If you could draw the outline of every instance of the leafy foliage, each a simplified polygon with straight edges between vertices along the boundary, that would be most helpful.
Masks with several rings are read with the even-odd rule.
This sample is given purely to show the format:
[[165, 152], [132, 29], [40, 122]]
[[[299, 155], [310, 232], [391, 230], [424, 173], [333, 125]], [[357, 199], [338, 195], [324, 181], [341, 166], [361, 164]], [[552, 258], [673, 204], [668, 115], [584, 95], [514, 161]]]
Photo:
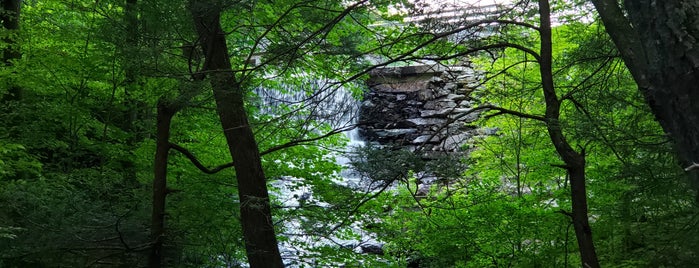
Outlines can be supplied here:
[[[360, 1], [354, 6], [336, 1], [224, 1], [223, 24], [236, 77], [246, 90], [246, 108], [261, 153], [264, 170], [273, 192], [274, 219], [287, 262], [304, 267], [354, 266], [359, 267], [565, 267], [578, 262], [575, 239], [567, 212], [570, 206], [569, 184], [541, 123], [511, 116], [487, 116], [478, 124], [498, 131], [493, 135], [474, 138], [469, 155], [435, 157], [393, 148], [362, 148], [352, 158], [353, 178], [338, 162], [349, 141], [340, 133], [353, 127], [358, 97], [366, 90], [361, 80], [374, 66], [416, 63], [465, 64], [469, 61], [482, 70], [482, 87], [475, 92], [479, 102], [526, 114], [544, 113], [537, 68], [529, 54], [510, 46], [479, 47], [506, 42], [534, 48], [537, 41], [528, 16], [513, 25], [506, 14], [482, 19], [500, 21], [481, 25], [407, 22], [399, 28], [392, 22], [406, 14], [431, 15], [417, 3], [405, 1]], [[149, 234], [156, 103], [160, 100], [173, 100], [184, 94], [194, 95], [174, 119], [170, 141], [190, 151], [206, 168], [229, 164], [230, 158], [209, 88], [195, 77], [204, 64], [184, 1], [138, 1], [138, 28], [130, 29], [124, 1], [23, 1], [22, 30], [14, 34], [23, 57], [0, 69], [3, 96], [9, 84], [23, 88], [23, 99], [0, 102], [0, 267], [143, 267], [151, 241]], [[566, 100], [561, 116], [569, 141], [586, 150], [592, 227], [602, 262], [611, 267], [689, 267], [697, 262], [697, 206], [665, 136], [643, 103], [632, 80], [600, 25], [573, 11], [589, 8], [580, 1], [568, 1], [555, 7], [565, 23], [554, 30], [556, 82]], [[245, 256], [235, 172], [227, 168], [215, 174], [204, 174], [184, 155], [171, 150], [168, 174], [166, 265], [173, 267], [243, 267]], [[536, 14], [521, 5], [511, 8], [512, 14]], [[360, 254], [373, 242], [383, 254]]]

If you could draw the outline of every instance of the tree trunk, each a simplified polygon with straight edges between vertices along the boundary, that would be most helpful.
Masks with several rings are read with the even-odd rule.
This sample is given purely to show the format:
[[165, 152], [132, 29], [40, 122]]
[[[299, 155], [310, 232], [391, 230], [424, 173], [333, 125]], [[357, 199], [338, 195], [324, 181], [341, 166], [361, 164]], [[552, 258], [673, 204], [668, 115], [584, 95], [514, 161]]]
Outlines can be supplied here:
[[196, 29], [199, 35], [205, 56], [204, 71], [209, 74], [210, 80], [217, 106], [218, 112], [233, 161], [237, 179], [241, 214], [241, 221], [248, 260], [251, 267], [284, 267], [278, 247], [271, 215], [270, 203], [265, 176], [262, 168], [260, 155], [244, 106], [244, 90], [232, 71], [224, 33], [220, 25], [220, 7], [214, 4], [205, 4], [190, 0], [190, 9]]
[[572, 220], [577, 239], [583, 268], [596, 268], [600, 267], [597, 257], [588, 218], [588, 212], [585, 181], [585, 155], [574, 150], [565, 138], [559, 119], [561, 102], [558, 98], [553, 81], [552, 64], [552, 51], [550, 9], [548, 0], [539, 0], [541, 49], [539, 64], [543, 90], [546, 106], [545, 115], [547, 130], [557, 152], [565, 163], [565, 167], [569, 175], [571, 190], [572, 213], [569, 215]]
[[124, 44], [121, 49], [122, 57], [122, 63], [124, 67], [124, 94], [125, 98], [123, 102], [125, 110], [124, 115], [124, 128], [131, 136], [128, 142], [130, 146], [133, 142], [136, 135], [134, 127], [137, 116], [137, 105], [133, 95], [137, 89], [138, 71], [137, 59], [138, 55], [135, 53], [138, 49], [139, 43], [139, 35], [138, 4], [138, 0], [126, 0], [124, 13], [125, 19], [125, 34]]
[[156, 141], [156, 150], [154, 166], [153, 194], [152, 199], [151, 234], [152, 245], [149, 260], [149, 268], [158, 268], [162, 266], [163, 254], [163, 245], [165, 234], [165, 223], [167, 187], [167, 176], [168, 160], [170, 145], [169, 141], [171, 124], [172, 119], [177, 110], [170, 107], [165, 101], [162, 100], [158, 103], [157, 110]]
[[[572, 211], [571, 216], [577, 240], [583, 266], [595, 268], [600, 267], [593, 240], [592, 233], [588, 217], [588, 210], [586, 192], [585, 169], [585, 155], [575, 153], [576, 157], [567, 159], [563, 158], [566, 163], [570, 179]], [[568, 153], [574, 153], [573, 150]]]
[[[620, 52], [625, 63], [633, 76], [657, 120], [665, 131], [674, 141], [679, 158], [685, 168], [699, 161], [699, 91], [697, 87], [699, 83], [699, 1], [693, 0], [644, 0], [624, 1], [624, 11], [615, 0], [592, 0], [609, 34]], [[699, 191], [699, 168], [695, 168], [689, 173], [695, 189]]]
[[[138, 63], [139, 59], [139, 54], [140, 36], [138, 13], [138, 0], [126, 0], [125, 5], [124, 17], [125, 21], [125, 34], [124, 44], [122, 47], [122, 64], [124, 67], [124, 100], [122, 101], [123, 109], [119, 111], [123, 119], [123, 130], [129, 135], [126, 141], [126, 146], [130, 155], [135, 151], [138, 142], [143, 139], [142, 123], [138, 121], [143, 118], [143, 102], [134, 97], [140, 88], [138, 83], [140, 67]], [[126, 183], [137, 184], [137, 169], [132, 157], [121, 162]]]
[[[2, 0], [2, 5], [0, 11], [0, 20], [2, 21], [3, 31], [7, 31], [11, 34], [17, 33], [20, 27], [19, 21], [21, 9], [21, 0]], [[2, 51], [2, 63], [4, 67], [10, 67], [14, 66], [13, 61], [21, 58], [21, 52], [14, 36], [9, 36], [2, 38], [2, 42], [5, 43], [5, 47]], [[11, 81], [10, 81], [7, 94], [6, 92], [2, 97], [2, 101], [17, 101], [21, 99], [22, 92], [21, 88]]]

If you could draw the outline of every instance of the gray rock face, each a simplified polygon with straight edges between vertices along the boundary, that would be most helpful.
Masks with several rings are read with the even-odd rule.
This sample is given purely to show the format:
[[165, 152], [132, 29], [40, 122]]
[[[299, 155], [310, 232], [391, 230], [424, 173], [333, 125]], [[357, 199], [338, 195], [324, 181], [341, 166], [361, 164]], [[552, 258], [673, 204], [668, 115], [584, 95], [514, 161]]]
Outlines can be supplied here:
[[412, 118], [405, 120], [415, 124], [416, 126], [420, 126], [439, 125], [443, 125], [447, 123], [446, 119], [429, 118], [425, 118], [419, 117], [421, 118]]
[[410, 66], [412, 67], [384, 68], [373, 72], [369, 82], [370, 91], [366, 94], [360, 110], [360, 134], [368, 141], [402, 146], [406, 148], [419, 148], [425, 151], [438, 151], [459, 152], [463, 146], [476, 132], [472, 123], [478, 119], [478, 113], [472, 111], [470, 93], [474, 90], [468, 86], [473, 85], [473, 71], [463, 67]]

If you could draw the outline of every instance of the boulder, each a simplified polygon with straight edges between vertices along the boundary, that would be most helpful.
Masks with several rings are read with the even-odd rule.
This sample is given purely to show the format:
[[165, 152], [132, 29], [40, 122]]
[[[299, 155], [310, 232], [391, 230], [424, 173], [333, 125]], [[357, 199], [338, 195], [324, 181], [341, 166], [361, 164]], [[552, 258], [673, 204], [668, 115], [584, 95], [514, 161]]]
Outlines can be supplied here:
[[374, 132], [380, 137], [391, 137], [404, 136], [404, 135], [416, 132], [418, 130], [409, 128], [407, 129], [385, 129], [378, 131]]
[[436, 125], [442, 125], [446, 123], [447, 121], [446, 119], [432, 118], [423, 118], [421, 117], [417, 118], [410, 118], [405, 120], [413, 123], [417, 126]]
[[445, 137], [439, 147], [445, 151], [457, 151], [470, 140], [471, 136], [469, 133], [458, 133], [460, 134], [450, 135], [446, 137]]
[[359, 247], [362, 249], [362, 253], [367, 254], [384, 255], [383, 246], [384, 245], [375, 244], [371, 243], [373, 244], [363, 244]]
[[418, 145], [429, 142], [430, 143], [437, 143], [441, 141], [437, 135], [421, 135], [411, 141], [412, 144], [416, 144]]

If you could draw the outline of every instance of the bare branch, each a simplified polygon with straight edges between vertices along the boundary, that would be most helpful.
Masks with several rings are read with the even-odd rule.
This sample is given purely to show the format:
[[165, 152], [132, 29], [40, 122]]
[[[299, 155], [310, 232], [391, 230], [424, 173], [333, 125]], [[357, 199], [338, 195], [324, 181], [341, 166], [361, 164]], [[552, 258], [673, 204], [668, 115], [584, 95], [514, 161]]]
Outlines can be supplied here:
[[579, 91], [579, 90], [584, 87], [582, 86], [590, 80], [596, 75], [603, 70], [603, 68], [608, 65], [607, 64], [611, 62], [612, 58], [606, 58], [604, 62], [597, 67], [590, 75], [586, 77], [572, 89], [564, 95], [561, 99], [561, 101], [568, 99], [571, 99], [573, 94]]
[[[344, 10], [338, 15], [320, 28], [313, 32], [300, 42], [262, 63], [258, 66], [253, 67], [252, 70], [259, 68], [259, 66], [263, 66], [280, 58], [293, 52], [292, 51], [301, 49], [304, 45], [310, 43], [315, 37], [326, 34], [337, 24], [344, 18], [350, 14], [354, 10], [360, 7], [369, 1], [367, 0], [362, 0], [355, 3], [348, 7]], [[264, 33], [266, 34], [262, 36], [257, 40], [255, 45], [258, 46], [261, 41], [271, 29], [275, 27], [271, 27]], [[297, 7], [303, 7], [303, 5], [297, 5], [286, 12], [285, 15], [292, 10]], [[283, 17], [281, 17], [274, 23], [276, 24], [280, 23], [280, 22]], [[253, 49], [248, 57], [252, 57], [254, 50]], [[246, 71], [245, 67], [243, 71]]]
[[233, 167], [233, 162], [228, 163], [226, 164], [220, 165], [212, 169], [209, 169], [204, 166], [189, 150], [185, 149], [185, 148], [173, 143], [170, 143], [170, 148], [174, 149], [185, 155], [195, 166], [203, 172], [207, 174], [214, 174], [226, 168]]
[[[260, 153], [261, 156], [284, 149], [289, 148], [295, 146], [306, 144], [311, 142], [320, 140], [343, 132], [354, 128], [354, 126], [346, 128], [336, 129], [320, 136], [310, 138], [294, 140], [283, 144], [272, 147]], [[185, 155], [198, 169], [207, 174], [214, 174], [220, 172], [220, 171], [234, 166], [234, 162], [223, 164], [210, 169], [206, 167], [198, 160], [194, 154], [185, 148], [181, 146], [174, 143], [170, 143], [170, 147]]]
[[572, 219], [573, 219], [573, 216], [571, 212], [566, 211], [562, 209], [559, 210], [555, 212], [558, 213], [559, 213], [564, 215]]
[[473, 109], [484, 109], [497, 111], [497, 113], [489, 115], [486, 116], [486, 119], [492, 118], [492, 117], [505, 114], [519, 117], [524, 118], [545, 122], [547, 121], [545, 117], [540, 115], [529, 114], [517, 111], [491, 105], [483, 105]]
[[693, 162], [693, 164], [685, 168], [684, 170], [688, 172], [689, 171], [690, 171], [694, 170], [699, 169], [699, 163]]
[[350, 130], [354, 128], [354, 126], [351, 127], [338, 129], [336, 129], [331, 131], [320, 136], [309, 138], [296, 140], [285, 143], [280, 145], [274, 146], [266, 150], [261, 152], [260, 155], [265, 155], [277, 151], [291, 147], [306, 144], [315, 141], [319, 140]]

